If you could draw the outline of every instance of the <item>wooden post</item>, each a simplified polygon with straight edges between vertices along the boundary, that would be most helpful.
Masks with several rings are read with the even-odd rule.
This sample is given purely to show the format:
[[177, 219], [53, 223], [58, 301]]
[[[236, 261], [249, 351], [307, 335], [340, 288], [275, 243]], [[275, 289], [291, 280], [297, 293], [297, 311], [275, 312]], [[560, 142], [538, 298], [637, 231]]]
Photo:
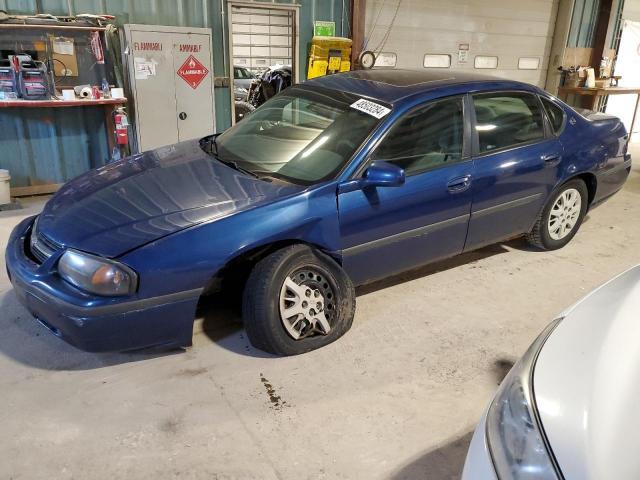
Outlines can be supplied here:
[[359, 69], [358, 58], [363, 48], [364, 42], [365, 18], [366, 0], [351, 0], [351, 18], [352, 46], [351, 57], [352, 69]]
[[627, 143], [627, 147], [631, 139], [631, 137], [633, 134], [634, 127], [638, 110], [640, 106], [640, 93], [638, 93], [638, 94], [633, 115], [632, 120], [629, 131], [628, 136]]

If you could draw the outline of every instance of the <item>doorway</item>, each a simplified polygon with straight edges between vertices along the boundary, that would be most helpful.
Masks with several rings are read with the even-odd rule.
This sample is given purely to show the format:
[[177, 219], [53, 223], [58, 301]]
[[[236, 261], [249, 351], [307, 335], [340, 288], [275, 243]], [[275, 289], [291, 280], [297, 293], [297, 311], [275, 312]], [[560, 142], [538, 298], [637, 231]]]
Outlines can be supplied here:
[[[622, 87], [637, 87], [640, 83], [640, 68], [637, 67], [640, 63], [640, 22], [636, 22], [625, 20], [622, 31], [621, 38], [618, 50], [614, 74], [621, 76], [618, 84]], [[639, 106], [640, 102], [630, 96], [624, 95], [613, 95], [609, 97], [607, 104], [606, 112], [619, 117], [623, 122], [630, 133], [631, 141], [639, 141], [639, 137], [640, 125], [637, 119], [640, 118]], [[634, 127], [634, 132], [631, 132], [632, 124], [634, 118], [636, 119]]]
[[229, 71], [231, 94], [231, 121], [235, 124], [235, 107], [234, 82], [234, 72], [246, 70], [258, 77], [271, 66], [278, 65], [290, 65], [292, 69], [293, 83], [297, 83], [299, 78], [298, 71], [298, 62], [299, 40], [298, 36], [299, 10], [298, 5], [282, 5], [270, 3], [264, 6], [252, 3], [228, 1], [229, 57]]

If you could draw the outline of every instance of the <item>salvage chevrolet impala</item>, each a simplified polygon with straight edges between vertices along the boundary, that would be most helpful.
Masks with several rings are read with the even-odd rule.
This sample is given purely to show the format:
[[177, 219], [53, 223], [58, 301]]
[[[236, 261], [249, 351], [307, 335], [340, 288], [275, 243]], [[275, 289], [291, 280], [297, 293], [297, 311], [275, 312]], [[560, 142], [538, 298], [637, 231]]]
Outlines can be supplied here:
[[14, 229], [7, 248], [6, 264], [18, 298], [43, 325], [73, 345], [91, 351], [124, 350], [159, 345], [182, 347], [191, 345], [193, 321], [200, 297], [226, 287], [242, 292], [243, 321], [249, 338], [258, 349], [289, 356], [320, 347], [337, 339], [350, 328], [355, 310], [354, 286], [522, 234], [537, 248], [549, 250], [565, 246], [577, 232], [587, 211], [620, 189], [631, 171], [627, 132], [619, 119], [591, 112], [578, 112], [536, 87], [512, 81], [453, 73], [375, 70], [332, 75], [286, 89], [235, 126], [218, 135], [145, 152], [81, 175], [58, 190], [37, 218], [27, 218]]

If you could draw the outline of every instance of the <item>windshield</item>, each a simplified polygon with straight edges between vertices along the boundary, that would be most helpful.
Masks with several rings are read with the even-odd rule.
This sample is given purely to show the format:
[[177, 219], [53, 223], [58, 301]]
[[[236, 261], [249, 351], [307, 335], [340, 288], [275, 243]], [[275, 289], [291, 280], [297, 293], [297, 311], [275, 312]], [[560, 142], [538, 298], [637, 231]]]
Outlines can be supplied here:
[[222, 162], [234, 162], [238, 167], [260, 175], [268, 175], [295, 183], [308, 185], [332, 178], [348, 161], [379, 121], [376, 117], [349, 107], [359, 98], [347, 93], [316, 88], [292, 87], [273, 98], [217, 138], [217, 155]]

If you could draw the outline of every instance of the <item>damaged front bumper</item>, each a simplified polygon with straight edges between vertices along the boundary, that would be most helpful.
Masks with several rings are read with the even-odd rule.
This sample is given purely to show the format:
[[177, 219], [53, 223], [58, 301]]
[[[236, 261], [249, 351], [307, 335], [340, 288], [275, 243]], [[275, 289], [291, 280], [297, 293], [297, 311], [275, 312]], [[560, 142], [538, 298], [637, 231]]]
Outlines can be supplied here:
[[67, 283], [57, 274], [56, 267], [58, 259], [63, 252], [58, 252], [40, 265], [28, 255], [28, 241], [34, 216], [17, 224], [10, 237], [5, 256], [8, 274], [19, 301], [35, 318], [57, 336], [80, 349], [94, 352], [131, 350], [154, 346], [181, 347], [191, 346], [193, 322], [198, 301], [202, 290], [197, 289], [148, 298], [132, 297], [106, 298], [85, 293]]

